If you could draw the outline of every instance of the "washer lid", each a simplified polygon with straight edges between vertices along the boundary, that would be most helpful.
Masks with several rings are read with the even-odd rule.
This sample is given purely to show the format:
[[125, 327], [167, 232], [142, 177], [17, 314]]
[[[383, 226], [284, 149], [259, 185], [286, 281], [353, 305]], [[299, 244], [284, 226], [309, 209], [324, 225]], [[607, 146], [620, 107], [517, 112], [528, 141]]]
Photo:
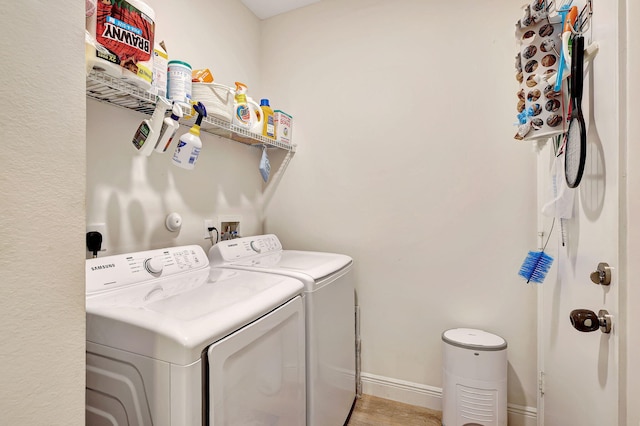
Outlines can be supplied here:
[[447, 343], [459, 347], [480, 350], [494, 351], [508, 348], [507, 347], [507, 342], [501, 337], [482, 330], [463, 328], [457, 328], [445, 331], [442, 335], [442, 340]]
[[211, 266], [230, 267], [257, 270], [272, 273], [289, 275], [306, 281], [313, 280], [320, 280], [352, 264], [352, 258], [347, 255], [313, 251], [283, 250], [281, 243], [274, 234], [265, 235], [239, 238], [220, 242], [210, 249], [208, 256]]
[[89, 294], [86, 300], [87, 324], [87, 340], [93, 342], [176, 364], [185, 365], [197, 361], [206, 347], [265, 315], [302, 292], [303, 286], [300, 281], [284, 276], [262, 274], [248, 271], [206, 268], [176, 277], [154, 280], [112, 291]]
[[262, 269], [266, 272], [285, 274], [292, 273], [298, 273], [307, 275], [316, 281], [328, 276], [352, 263], [352, 259], [348, 256], [340, 254], [307, 251], [285, 250], [280, 252], [256, 257], [252, 259], [233, 263], [232, 266], [250, 267], [258, 269]]

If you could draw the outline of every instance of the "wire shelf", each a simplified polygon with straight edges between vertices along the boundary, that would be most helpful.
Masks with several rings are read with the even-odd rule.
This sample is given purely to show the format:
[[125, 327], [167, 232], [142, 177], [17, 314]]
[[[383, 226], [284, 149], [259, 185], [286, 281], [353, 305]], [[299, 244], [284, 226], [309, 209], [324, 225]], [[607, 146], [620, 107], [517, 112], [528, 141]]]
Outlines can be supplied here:
[[[101, 71], [93, 69], [87, 77], [86, 84], [86, 96], [95, 100], [149, 115], [155, 110], [156, 96], [124, 80], [113, 77]], [[292, 152], [296, 151], [296, 145], [283, 143], [252, 132], [215, 117], [205, 117], [200, 126], [202, 131], [235, 141], [250, 145], [264, 146], [277, 148]], [[191, 125], [195, 122], [194, 111], [186, 106], [183, 106], [183, 113], [187, 118], [180, 120], [180, 124]]]

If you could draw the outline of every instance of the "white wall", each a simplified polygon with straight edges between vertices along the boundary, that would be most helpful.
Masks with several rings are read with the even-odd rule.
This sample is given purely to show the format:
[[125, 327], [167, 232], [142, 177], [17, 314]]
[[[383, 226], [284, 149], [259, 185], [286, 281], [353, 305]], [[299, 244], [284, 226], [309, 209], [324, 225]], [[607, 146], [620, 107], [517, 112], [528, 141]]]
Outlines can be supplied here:
[[0, 50], [3, 54], [0, 96], [7, 107], [0, 128], [3, 152], [0, 158], [0, 187], [3, 194], [0, 219], [0, 423], [7, 425], [84, 425], [85, 330], [84, 295], [84, 268], [85, 108], [83, 34], [84, 5], [76, 1], [65, 0], [57, 2], [26, 2], [17, 7], [3, 7], [0, 29]]
[[516, 100], [514, 23], [520, 17], [520, 3], [504, 0], [441, 3], [421, 1], [325, 0], [314, 5], [263, 22], [262, 83], [276, 94], [272, 103], [294, 116], [293, 138], [300, 145], [267, 211], [265, 231], [279, 234], [286, 247], [342, 252], [354, 256], [357, 290], [362, 312], [363, 372], [384, 381], [408, 382], [411, 387], [441, 387], [441, 332], [452, 327], [477, 327], [503, 336], [509, 343], [509, 403], [529, 407], [536, 406], [536, 287], [524, 284], [516, 275], [527, 251], [537, 247], [535, 228], [535, 158], [528, 143], [513, 141]]
[[[208, 250], [210, 243], [204, 240], [204, 219], [217, 219], [222, 215], [241, 216], [241, 232], [251, 236], [262, 231], [260, 200], [262, 181], [258, 168], [261, 150], [202, 132], [203, 148], [195, 169], [191, 172], [174, 166], [169, 162], [179, 136], [188, 131], [187, 127], [181, 126], [168, 152], [147, 157], [136, 155], [131, 139], [144, 115], [87, 100], [87, 224], [106, 223], [108, 247], [104, 255], [186, 244], [199, 244]], [[235, 80], [249, 85], [249, 94], [259, 100], [260, 69], [258, 65], [260, 44], [258, 19], [237, 0], [199, 1], [190, 8], [171, 0], [147, 0], [156, 13], [156, 40], [165, 40], [170, 60], [182, 60], [191, 64], [194, 69], [210, 68], [216, 82], [234, 87]], [[165, 217], [172, 212], [178, 212], [183, 218], [182, 229], [177, 233], [169, 232], [165, 226]]]

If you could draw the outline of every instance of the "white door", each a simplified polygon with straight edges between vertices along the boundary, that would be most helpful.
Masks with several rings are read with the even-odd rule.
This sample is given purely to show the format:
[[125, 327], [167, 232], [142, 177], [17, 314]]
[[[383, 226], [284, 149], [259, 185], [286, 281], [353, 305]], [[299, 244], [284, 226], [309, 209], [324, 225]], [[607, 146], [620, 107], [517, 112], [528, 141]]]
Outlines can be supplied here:
[[[616, 318], [619, 312], [617, 268], [619, 260], [619, 143], [620, 133], [618, 33], [618, 2], [595, 4], [591, 31], [585, 34], [586, 45], [591, 41], [598, 42], [600, 50], [585, 74], [583, 107], [588, 125], [587, 134], [587, 158], [584, 176], [575, 193], [574, 217], [564, 221], [564, 247], [560, 224], [557, 220], [547, 250], [554, 258], [553, 265], [540, 289], [539, 306], [538, 354], [541, 379], [538, 424], [548, 426], [585, 425], [618, 426], [619, 327]], [[600, 331], [580, 332], [572, 327], [569, 314], [576, 309], [586, 309], [596, 312], [605, 309], [613, 316], [613, 329], [609, 335]], [[612, 268], [612, 281], [609, 286], [595, 285], [589, 278], [600, 262], [607, 262]], [[547, 180], [550, 158], [549, 143], [539, 157], [539, 183]], [[542, 222], [546, 238], [552, 221], [546, 217]], [[545, 190], [539, 190], [541, 204], [545, 202]], [[585, 2], [573, 2], [580, 7]]]

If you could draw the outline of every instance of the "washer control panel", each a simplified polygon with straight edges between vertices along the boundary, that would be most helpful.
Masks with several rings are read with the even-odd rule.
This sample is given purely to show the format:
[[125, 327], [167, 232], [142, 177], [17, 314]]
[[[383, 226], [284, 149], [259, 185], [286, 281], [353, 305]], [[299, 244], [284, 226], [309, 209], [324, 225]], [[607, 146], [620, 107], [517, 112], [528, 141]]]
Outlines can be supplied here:
[[276, 235], [269, 234], [260, 236], [246, 237], [223, 241], [218, 243], [210, 249], [210, 258], [214, 264], [216, 264], [246, 259], [260, 255], [282, 251], [282, 246]]
[[208, 267], [208, 259], [202, 247], [193, 245], [146, 251], [96, 258], [86, 260], [86, 290], [87, 294], [145, 282], [162, 277], [166, 277]]

